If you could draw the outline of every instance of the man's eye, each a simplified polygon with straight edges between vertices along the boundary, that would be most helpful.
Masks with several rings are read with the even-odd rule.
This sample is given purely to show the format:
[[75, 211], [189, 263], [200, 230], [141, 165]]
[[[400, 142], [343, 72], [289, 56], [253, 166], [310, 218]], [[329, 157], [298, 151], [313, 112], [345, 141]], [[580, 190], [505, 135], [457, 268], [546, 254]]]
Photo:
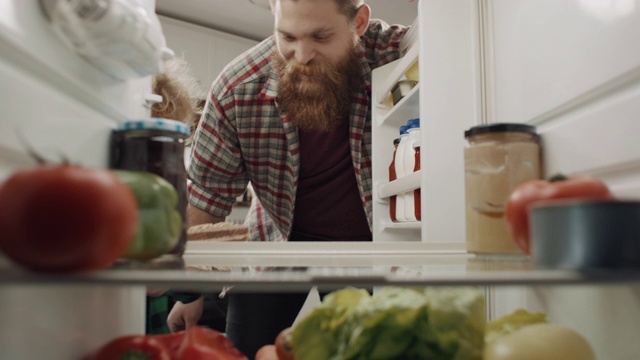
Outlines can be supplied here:
[[295, 40], [295, 38], [294, 37], [289, 35], [281, 34], [281, 38], [285, 41], [290, 42]]
[[314, 36], [315, 41], [320, 42], [324, 42], [328, 41], [330, 37], [326, 35], [318, 35]]

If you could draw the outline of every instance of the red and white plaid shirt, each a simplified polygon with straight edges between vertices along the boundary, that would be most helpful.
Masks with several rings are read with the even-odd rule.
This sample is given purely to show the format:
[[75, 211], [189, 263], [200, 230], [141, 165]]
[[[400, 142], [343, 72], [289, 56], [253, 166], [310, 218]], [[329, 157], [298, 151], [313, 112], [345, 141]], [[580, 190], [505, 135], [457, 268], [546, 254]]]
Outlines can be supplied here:
[[[295, 124], [279, 112], [277, 100], [278, 81], [268, 59], [277, 51], [274, 38], [270, 37], [238, 57], [226, 67], [212, 85], [202, 118], [193, 138], [193, 151], [188, 171], [192, 182], [189, 187], [189, 200], [192, 205], [217, 217], [226, 217], [231, 211], [236, 198], [242, 195], [250, 180], [255, 194], [246, 222], [249, 226], [251, 241], [285, 241], [290, 236], [300, 164], [298, 131]], [[368, 30], [361, 38], [363, 49], [362, 66], [365, 82], [356, 94], [351, 108], [350, 125], [350, 143], [353, 166], [363, 206], [371, 228], [372, 197], [371, 164], [371, 70], [400, 58], [399, 48], [400, 42], [408, 28], [396, 25], [390, 26], [380, 20], [371, 20]]]

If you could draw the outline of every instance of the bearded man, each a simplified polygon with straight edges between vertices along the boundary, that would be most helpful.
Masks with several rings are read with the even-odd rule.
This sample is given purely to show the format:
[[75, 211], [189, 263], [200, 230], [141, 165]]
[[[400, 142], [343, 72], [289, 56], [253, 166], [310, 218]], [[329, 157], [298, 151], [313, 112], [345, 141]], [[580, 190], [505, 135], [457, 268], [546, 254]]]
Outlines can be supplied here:
[[[213, 83], [200, 123], [194, 134], [192, 155], [188, 172], [192, 180], [189, 189], [188, 225], [222, 222], [231, 211], [233, 204], [251, 182], [255, 195], [246, 221], [252, 241], [371, 241], [372, 184], [371, 179], [371, 70], [399, 58], [400, 42], [408, 28], [400, 26], [390, 26], [379, 20], [370, 19], [370, 8], [361, 0], [271, 0], [275, 22], [274, 35], [249, 50], [230, 63]], [[273, 343], [278, 333], [292, 324], [306, 298], [307, 293], [278, 293], [250, 294], [232, 291], [228, 292], [227, 335], [236, 346], [251, 359], [262, 345]], [[177, 303], [169, 317], [169, 327], [174, 331], [196, 324], [202, 310], [202, 298], [189, 304]]]

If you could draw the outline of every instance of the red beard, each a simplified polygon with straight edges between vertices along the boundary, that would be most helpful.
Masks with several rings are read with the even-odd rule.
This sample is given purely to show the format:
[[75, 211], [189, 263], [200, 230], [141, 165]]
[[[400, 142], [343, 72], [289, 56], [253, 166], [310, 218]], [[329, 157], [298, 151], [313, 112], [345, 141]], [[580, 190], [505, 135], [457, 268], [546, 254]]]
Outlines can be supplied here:
[[362, 74], [360, 65], [361, 59], [355, 47], [336, 65], [325, 62], [312, 61], [309, 65], [301, 65], [292, 60], [287, 61], [277, 52], [271, 58], [271, 63], [277, 74], [279, 81], [278, 97], [281, 107], [287, 114], [290, 120], [294, 122], [300, 129], [327, 132], [334, 130], [344, 121], [348, 121], [353, 95], [361, 84]]

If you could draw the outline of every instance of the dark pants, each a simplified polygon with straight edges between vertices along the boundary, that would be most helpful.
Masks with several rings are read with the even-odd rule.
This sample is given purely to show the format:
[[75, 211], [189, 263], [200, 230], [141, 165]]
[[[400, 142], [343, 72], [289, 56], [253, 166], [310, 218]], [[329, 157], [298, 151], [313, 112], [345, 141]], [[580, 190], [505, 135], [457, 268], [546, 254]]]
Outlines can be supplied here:
[[[308, 291], [303, 293], [242, 293], [231, 290], [228, 294], [226, 335], [238, 349], [246, 355], [249, 359], [253, 360], [257, 351], [264, 345], [273, 344], [279, 332], [288, 327], [292, 326], [308, 295]], [[321, 239], [294, 232], [293, 231], [288, 241], [292, 242], [299, 241], [322, 241], [327, 239]], [[324, 298], [327, 292], [320, 292], [320, 299]]]
[[250, 359], [254, 359], [256, 353], [263, 345], [274, 344], [276, 338], [280, 331], [292, 325], [304, 303], [309, 293], [245, 293], [230, 291], [228, 294], [226, 335], [238, 349]]

